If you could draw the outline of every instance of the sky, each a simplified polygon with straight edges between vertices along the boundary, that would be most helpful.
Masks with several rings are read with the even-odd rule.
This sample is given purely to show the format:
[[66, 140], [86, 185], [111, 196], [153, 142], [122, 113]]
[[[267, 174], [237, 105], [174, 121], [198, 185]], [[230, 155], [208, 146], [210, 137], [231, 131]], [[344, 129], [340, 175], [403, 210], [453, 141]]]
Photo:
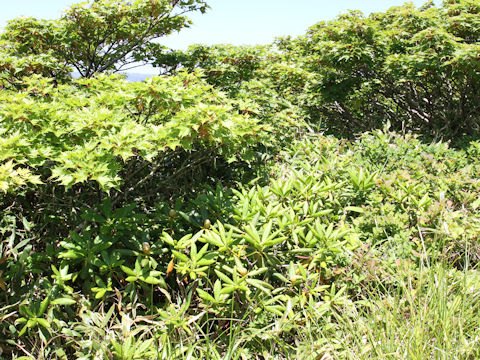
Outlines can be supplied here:
[[[303, 34], [310, 26], [320, 21], [333, 19], [338, 15], [351, 9], [360, 10], [366, 14], [373, 12], [384, 11], [390, 7], [403, 4], [405, 0], [255, 0], [211, 0], [207, 2], [211, 7], [206, 14], [195, 14], [189, 15], [194, 23], [189, 29], [184, 29], [163, 39], [159, 42], [166, 46], [176, 49], [184, 49], [193, 44], [210, 44], [227, 43], [235, 45], [260, 44], [267, 44], [272, 42], [276, 37], [289, 35], [296, 36]], [[18, 16], [30, 16], [46, 19], [55, 19], [62, 15], [62, 11], [80, 0], [0, 0], [0, 4], [5, 3], [0, 14], [0, 27], [4, 27], [7, 21]], [[419, 6], [424, 4], [427, 0], [411, 0], [415, 5]]]

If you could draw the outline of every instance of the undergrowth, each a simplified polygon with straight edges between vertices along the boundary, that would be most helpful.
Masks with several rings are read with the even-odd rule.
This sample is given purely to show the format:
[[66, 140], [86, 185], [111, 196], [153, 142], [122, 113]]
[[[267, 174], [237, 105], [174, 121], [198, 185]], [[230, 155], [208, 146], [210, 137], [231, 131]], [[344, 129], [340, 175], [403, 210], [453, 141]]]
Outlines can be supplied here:
[[190, 201], [160, 202], [147, 213], [139, 202], [116, 208], [108, 199], [82, 214], [82, 228], [52, 242], [40, 253], [31, 252], [35, 226], [24, 218], [21, 232], [12, 231], [16, 216], [4, 217], [3, 231], [11, 240], [3, 242], [2, 283], [4, 303], [0, 311], [3, 356], [28, 359], [341, 359], [475, 359], [480, 353], [478, 272], [480, 219], [478, 215], [480, 185], [475, 176], [479, 169], [477, 141], [461, 149], [452, 149], [445, 143], [425, 144], [413, 136], [402, 136], [386, 131], [375, 131], [350, 142], [313, 134], [293, 144], [268, 163], [270, 176], [232, 187], [207, 187]]

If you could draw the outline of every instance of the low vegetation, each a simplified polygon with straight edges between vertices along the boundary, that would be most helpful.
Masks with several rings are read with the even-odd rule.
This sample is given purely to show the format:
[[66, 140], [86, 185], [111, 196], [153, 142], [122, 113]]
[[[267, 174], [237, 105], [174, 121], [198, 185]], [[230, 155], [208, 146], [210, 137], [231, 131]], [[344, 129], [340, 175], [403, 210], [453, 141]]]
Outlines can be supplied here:
[[[0, 285], [0, 359], [476, 359], [480, 357], [480, 178], [480, 148], [476, 94], [476, 59], [478, 2], [467, 0], [446, 1], [440, 8], [429, 4], [419, 9], [406, 5], [366, 17], [356, 12], [313, 26], [304, 37], [280, 39], [270, 46], [241, 47], [197, 45], [184, 52], [164, 49], [150, 40], [189, 24], [180, 12], [207, 10], [204, 1], [138, 1], [133, 5], [121, 0], [103, 0], [76, 5], [59, 21], [16, 19], [5, 30], [0, 48]], [[132, 84], [114, 73], [138, 57], [160, 68], [162, 75]], [[131, 23], [153, 24], [155, 31], [136, 42], [131, 39], [146, 30]], [[23, 40], [40, 33], [42, 37], [29, 49], [20, 47]], [[113, 22], [119, 23], [116, 36], [103, 38]], [[60, 44], [52, 44], [68, 27], [73, 32]], [[72, 67], [82, 70], [80, 79], [71, 79]], [[75, 41], [77, 53], [67, 51]]]

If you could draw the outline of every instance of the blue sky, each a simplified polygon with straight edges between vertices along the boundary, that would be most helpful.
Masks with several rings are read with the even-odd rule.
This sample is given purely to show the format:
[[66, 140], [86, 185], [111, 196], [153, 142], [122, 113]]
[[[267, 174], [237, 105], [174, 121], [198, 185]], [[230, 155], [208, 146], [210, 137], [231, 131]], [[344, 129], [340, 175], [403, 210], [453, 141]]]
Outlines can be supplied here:
[[[363, 11], [365, 13], [383, 11], [392, 6], [404, 4], [405, 0], [369, 0], [365, 1], [351, 0], [211, 0], [209, 3], [211, 7], [210, 11], [203, 15], [193, 15], [194, 25], [189, 29], [185, 29], [163, 42], [167, 46], [178, 48], [184, 48], [187, 44], [198, 43], [231, 43], [236, 45], [249, 44], [264, 44], [272, 42], [276, 36], [293, 35], [293, 36], [303, 34], [307, 28], [319, 21], [333, 19], [339, 14], [350, 9]], [[411, 1], [418, 6], [424, 4], [423, 0]]]
[[[272, 42], [276, 36], [290, 35], [295, 36], [302, 34], [310, 26], [319, 21], [333, 19], [339, 14], [350, 9], [360, 10], [367, 14], [371, 12], [384, 11], [390, 7], [403, 4], [405, 0], [367, 0], [363, 1], [353, 0], [209, 0], [211, 8], [206, 14], [192, 14], [191, 17], [195, 24], [190, 27], [159, 41], [164, 45], [178, 49], [186, 49], [190, 44], [200, 43], [205, 44], [228, 43], [236, 45], [251, 44], [266, 44]], [[12, 0], [8, 5], [3, 7], [0, 16], [0, 27], [4, 26], [7, 20], [23, 15], [47, 19], [53, 19], [59, 17], [64, 9], [80, 1], [76, 0]], [[427, 0], [412, 0], [414, 4], [418, 6], [424, 4]]]

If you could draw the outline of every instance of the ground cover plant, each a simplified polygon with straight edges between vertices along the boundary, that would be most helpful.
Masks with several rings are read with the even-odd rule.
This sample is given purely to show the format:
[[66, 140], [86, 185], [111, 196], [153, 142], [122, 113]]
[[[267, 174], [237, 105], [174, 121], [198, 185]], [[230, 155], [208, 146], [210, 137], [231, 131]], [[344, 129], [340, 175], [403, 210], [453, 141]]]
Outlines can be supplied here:
[[[204, 1], [98, 0], [74, 6], [60, 20], [15, 19], [1, 36], [0, 72], [0, 359], [475, 359], [480, 357], [480, 178], [480, 147], [476, 93], [479, 2], [468, 0], [448, 0], [439, 8], [430, 3], [418, 9], [409, 4], [366, 17], [356, 12], [313, 26], [304, 37], [278, 39], [274, 45], [245, 47], [196, 45], [185, 51], [170, 51], [151, 41], [189, 24], [183, 13], [208, 9]], [[116, 73], [134, 61], [151, 62], [163, 74], [132, 84]], [[73, 67], [82, 75], [77, 80], [71, 77]]]

